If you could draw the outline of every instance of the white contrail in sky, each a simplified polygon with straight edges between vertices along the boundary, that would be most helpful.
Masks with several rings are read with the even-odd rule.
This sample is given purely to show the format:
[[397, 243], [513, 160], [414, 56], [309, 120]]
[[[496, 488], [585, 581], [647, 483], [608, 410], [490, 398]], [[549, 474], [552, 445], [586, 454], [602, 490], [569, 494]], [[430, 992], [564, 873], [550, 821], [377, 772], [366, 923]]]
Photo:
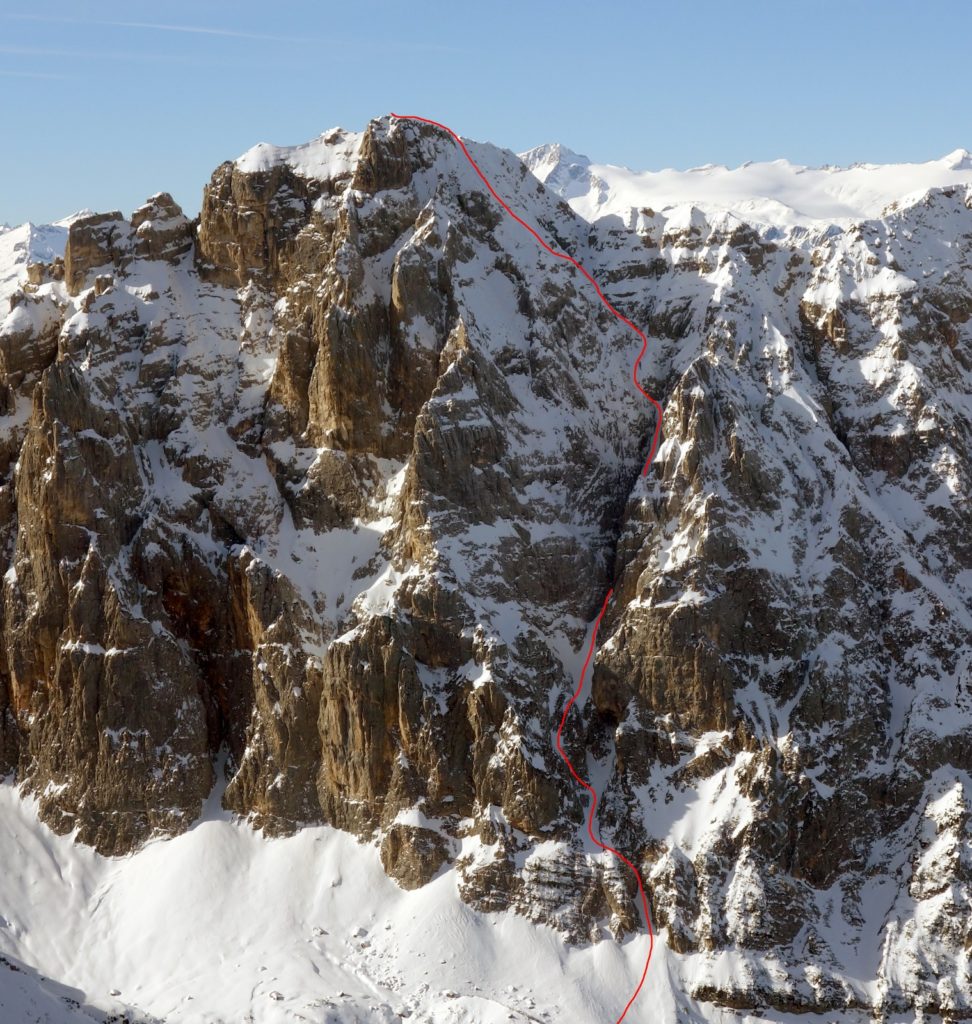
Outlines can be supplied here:
[[[363, 40], [356, 40], [333, 38], [317, 38], [305, 36], [286, 36], [212, 27], [165, 23], [134, 21], [87, 19], [26, 14], [8, 14], [2, 16], [16, 20], [49, 23], [86, 25], [203, 35], [254, 41], [322, 45], [340, 43], [344, 45], [363, 44]], [[460, 48], [434, 43], [380, 40], [368, 40], [369, 47], [381, 49], [402, 49], [449, 53], [461, 53], [466, 51]]]
[[134, 49], [125, 51], [105, 51], [76, 48], [71, 49], [0, 44], [0, 54], [30, 57], [50, 57], [75, 61], [102, 61], [144, 62], [148, 61], [192, 66], [196, 65], [234, 67], [239, 66], [240, 58], [230, 60], [203, 54], [194, 55], [179, 53], [151, 53]]
[[98, 24], [109, 26], [208, 35], [264, 41], [296, 43], [301, 42], [308, 42], [307, 38], [292, 37], [207, 27], [146, 22], [128, 21], [102, 21]]
[[65, 80], [71, 77], [61, 74], [12, 70], [0, 69], [0, 76], [5, 77], [13, 77], [37, 79], [44, 79]]
[[5, 16], [15, 20], [65, 24], [92, 25], [206, 35], [264, 41], [295, 43], [313, 42], [306, 37], [283, 36], [211, 27], [136, 21], [89, 19], [23, 14], [10, 14]]

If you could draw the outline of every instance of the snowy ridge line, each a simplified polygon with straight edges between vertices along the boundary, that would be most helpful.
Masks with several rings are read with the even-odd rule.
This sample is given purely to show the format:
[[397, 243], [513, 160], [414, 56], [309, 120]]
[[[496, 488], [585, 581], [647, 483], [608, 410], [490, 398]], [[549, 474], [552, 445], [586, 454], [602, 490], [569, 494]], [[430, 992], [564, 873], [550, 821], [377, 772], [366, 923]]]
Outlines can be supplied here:
[[[389, 114], [398, 121], [415, 121], [434, 126], [444, 131], [455, 141], [474, 170], [501, 207], [549, 253], [572, 264], [592, 285], [600, 299], [613, 315], [635, 332], [642, 344], [632, 367], [632, 379], [636, 388], [654, 407], [656, 414], [655, 425], [649, 450], [641, 475], [645, 477], [659, 447], [663, 411], [660, 403], [641, 386], [637, 374], [648, 345], [647, 335], [630, 320], [617, 310], [605, 296], [597, 282], [581, 263], [570, 255], [555, 249], [546, 242], [537, 230], [519, 216], [499, 194], [478, 165], [457, 133], [444, 124], [422, 116]], [[611, 854], [630, 869], [636, 879], [649, 938], [649, 949], [642, 974], [638, 984], [615, 1023], [620, 1024], [639, 995], [646, 979], [654, 948], [654, 931], [643, 881], [637, 867], [621, 853], [603, 842], [594, 834], [593, 820], [597, 805], [597, 794], [592, 785], [579, 776], [561, 744], [561, 735], [569, 712], [580, 695], [595, 648], [598, 630], [614, 592], [611, 588], [605, 597], [601, 610], [594, 624], [589, 648], [576, 689], [565, 707], [556, 736], [556, 745], [572, 776], [591, 796], [587, 827], [590, 838], [601, 849]]]
[[536, 177], [562, 197], [575, 212], [590, 222], [613, 216], [632, 228], [640, 210], [647, 207], [666, 216], [680, 207], [695, 207], [708, 217], [729, 214], [772, 238], [839, 233], [861, 221], [879, 218], [891, 204], [917, 199], [932, 189], [972, 183], [972, 154], [960, 148], [937, 160], [886, 164], [860, 163], [845, 167], [808, 167], [785, 160], [749, 161], [735, 168], [712, 164], [682, 170], [672, 169], [640, 170], [593, 160], [557, 143], [547, 143], [518, 154]]

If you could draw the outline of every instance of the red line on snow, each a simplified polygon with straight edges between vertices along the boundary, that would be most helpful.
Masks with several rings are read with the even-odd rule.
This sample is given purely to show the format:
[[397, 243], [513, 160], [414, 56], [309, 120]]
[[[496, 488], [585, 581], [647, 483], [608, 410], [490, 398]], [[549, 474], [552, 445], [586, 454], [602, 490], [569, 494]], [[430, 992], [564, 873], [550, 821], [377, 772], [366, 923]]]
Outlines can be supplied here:
[[615, 1023], [620, 1024], [637, 998], [645, 982], [654, 948], [654, 935], [647, 898], [640, 872], [624, 854], [604, 843], [594, 834], [593, 823], [597, 805], [598, 796], [592, 785], [580, 777], [562, 746], [561, 736], [568, 714], [581, 693], [590, 663], [593, 657], [599, 628], [613, 593], [613, 589], [608, 591], [599, 614], [595, 622], [588, 652], [579, 679], [577, 687], [564, 709], [557, 732], [556, 741], [557, 749], [576, 782], [590, 794], [591, 801], [587, 824], [588, 835], [597, 846], [613, 855], [630, 869], [636, 879], [649, 936], [649, 950], [641, 976], [635, 989]]
[[[571, 263], [592, 285], [600, 299], [612, 314], [637, 334], [642, 343], [632, 369], [632, 380], [638, 391], [649, 401], [656, 411], [656, 420], [649, 452], [641, 474], [646, 475], [658, 449], [662, 419], [662, 408], [659, 402], [642, 387], [638, 379], [639, 368], [647, 349], [648, 341], [646, 334], [612, 305], [590, 273], [573, 257], [550, 246], [533, 227], [519, 216], [499, 194], [473, 158], [460, 136], [448, 126], [425, 117], [392, 113], [390, 116], [398, 120], [418, 121], [439, 128], [451, 136], [485, 186], [505, 211], [535, 239], [542, 248], [553, 256]], [[562, 746], [562, 733], [570, 711], [582, 692], [585, 679], [593, 657], [599, 628], [614, 591], [609, 590], [595, 622], [589, 647], [576, 689], [565, 707], [556, 735], [556, 747], [574, 779], [591, 797], [587, 826], [588, 835], [597, 847], [611, 854], [630, 869], [636, 879], [649, 936], [649, 950], [640, 979], [615, 1024], [621, 1024], [643, 987], [654, 950], [654, 934], [648, 902], [640, 872], [624, 854], [604, 843], [594, 833], [593, 825], [598, 798], [593, 786], [578, 774]]]

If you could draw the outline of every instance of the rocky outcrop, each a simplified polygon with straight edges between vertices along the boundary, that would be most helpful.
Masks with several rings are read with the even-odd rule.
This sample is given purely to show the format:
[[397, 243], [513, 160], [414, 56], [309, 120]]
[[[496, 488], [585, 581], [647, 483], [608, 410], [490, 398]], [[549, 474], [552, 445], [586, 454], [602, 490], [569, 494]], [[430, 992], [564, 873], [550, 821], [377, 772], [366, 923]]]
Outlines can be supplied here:
[[439, 830], [395, 823], [386, 830], [381, 845], [381, 860], [386, 872], [404, 888], [409, 890], [419, 888], [428, 883], [449, 860], [449, 843]]
[[12, 297], [14, 305], [0, 326], [0, 368], [7, 388], [19, 389], [28, 376], [34, 383], [38, 373], [52, 363], [57, 352], [59, 335], [62, 322], [62, 308], [52, 296], [21, 291]]
[[[63, 275], [70, 295], [76, 296], [94, 284], [97, 294], [103, 293], [115, 272], [125, 272], [133, 260], [176, 262], [194, 249], [194, 228], [169, 193], [158, 193], [135, 211], [129, 222], [118, 212], [84, 216], [71, 222], [65, 249]], [[38, 269], [33, 276], [39, 280], [42, 272]]]
[[[45, 820], [110, 854], [188, 827], [224, 769], [226, 806], [272, 835], [322, 821], [377, 841], [386, 871], [409, 889], [452, 871], [464, 899], [482, 911], [513, 910], [585, 943], [641, 927], [632, 879], [583, 840], [586, 806], [551, 742], [581, 664], [587, 628], [613, 586], [585, 702], [569, 716], [563, 740], [573, 762], [598, 783], [600, 835], [641, 867], [663, 939], [692, 966], [693, 998], [746, 1010], [970, 1013], [972, 996], [960, 967], [969, 938], [958, 911], [968, 897], [970, 686], [970, 381], [969, 206], [963, 190], [942, 190], [847, 232], [764, 235], [734, 219], [696, 210], [640, 211], [628, 227], [581, 221], [509, 153], [473, 147], [502, 194], [593, 271], [618, 309], [654, 332], [642, 382], [664, 402], [663, 443], [647, 477], [641, 475], [652, 411], [628, 382], [637, 344], [581, 277], [506, 219], [449, 139], [436, 129], [379, 120], [359, 134], [337, 131], [289, 151], [262, 146], [214, 172], [196, 225], [162, 192], [133, 213], [85, 217], [71, 224], [63, 266], [34, 264], [0, 327], [0, 542], [5, 564], [0, 611], [0, 766], [38, 796]], [[861, 947], [885, 950], [870, 979], [847, 967]]]
[[76, 296], [85, 288], [94, 271], [120, 265], [129, 257], [131, 245], [131, 226], [119, 211], [110, 213], [85, 216], [73, 222], [70, 228], [64, 259], [65, 267], [65, 279], [70, 294]]
[[192, 250], [194, 234], [192, 226], [179, 206], [167, 192], [155, 195], [133, 213], [130, 222], [133, 233], [133, 255], [134, 259], [175, 261]]

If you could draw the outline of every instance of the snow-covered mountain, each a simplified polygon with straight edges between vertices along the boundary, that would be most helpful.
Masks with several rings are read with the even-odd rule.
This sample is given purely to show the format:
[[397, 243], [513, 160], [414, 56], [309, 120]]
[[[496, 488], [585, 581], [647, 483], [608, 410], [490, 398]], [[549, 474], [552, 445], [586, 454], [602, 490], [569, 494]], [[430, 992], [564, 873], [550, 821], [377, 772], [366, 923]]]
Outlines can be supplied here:
[[936, 188], [972, 184], [972, 154], [960, 148], [940, 159], [923, 163], [880, 165], [859, 163], [847, 168], [829, 166], [813, 168], [793, 164], [783, 159], [767, 162], [750, 162], [733, 169], [720, 165], [708, 165], [684, 171], [672, 170], [637, 172], [624, 167], [596, 163], [558, 144], [547, 144], [520, 155], [533, 173], [568, 201], [573, 209], [589, 221], [614, 215], [630, 228], [640, 209], [664, 211], [689, 204], [711, 216], [728, 212], [762, 231], [777, 234], [795, 228], [823, 230], [833, 226], [848, 227], [863, 220], [879, 217], [888, 205]]
[[629, 376], [640, 345], [572, 266], [543, 251], [497, 204], [450, 138], [436, 128], [379, 118], [360, 133], [334, 129], [302, 147], [259, 146], [215, 170], [194, 223], [163, 193], [132, 214], [85, 215], [69, 224], [64, 252], [12, 245], [0, 270], [12, 308], [0, 327], [0, 542], [5, 562], [0, 619], [0, 766], [12, 779], [0, 792], [0, 1007], [59, 1023], [123, 1012], [143, 1021], [459, 1021], [615, 1019], [636, 983], [649, 945], [630, 878], [584, 837], [585, 802], [554, 749], [553, 737], [607, 589], [613, 588], [587, 693], [564, 733], [568, 753], [602, 792], [596, 826], [645, 876], [659, 939], [635, 1021], [955, 1019], [972, 1012], [969, 825], [972, 794], [972, 480], [972, 174], [965, 154], [909, 169], [698, 171], [659, 184], [546, 146], [525, 156], [470, 142], [482, 170], [522, 216], [591, 271], [612, 303], [652, 336], [640, 381], [664, 403], [663, 442], [646, 477], [639, 475], [654, 419]]
[[37, 226], [29, 223], [0, 231], [0, 310], [7, 311], [10, 297], [27, 278], [27, 264], [49, 262], [63, 256], [68, 230], [65, 224]]
[[50, 225], [36, 225], [28, 223], [15, 227], [0, 224], [0, 311], [5, 315], [9, 307], [11, 295], [27, 280], [27, 267], [31, 264], [46, 264], [63, 258], [69, 228], [72, 223], [91, 214], [90, 210], [81, 210]]

